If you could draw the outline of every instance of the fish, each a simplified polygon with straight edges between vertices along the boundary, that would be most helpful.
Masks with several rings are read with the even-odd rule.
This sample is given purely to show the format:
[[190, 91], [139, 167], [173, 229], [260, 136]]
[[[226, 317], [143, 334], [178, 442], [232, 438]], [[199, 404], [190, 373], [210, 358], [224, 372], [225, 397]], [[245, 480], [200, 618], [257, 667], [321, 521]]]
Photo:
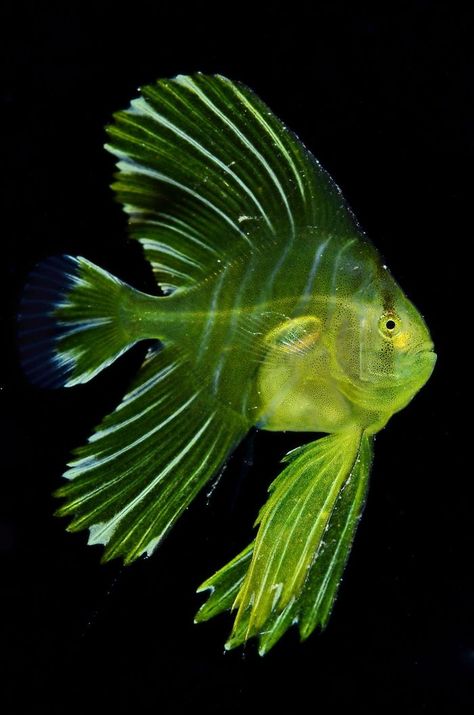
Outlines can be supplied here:
[[83, 257], [66, 255], [47, 258], [31, 272], [19, 309], [20, 360], [31, 383], [50, 388], [70, 387], [88, 382], [138, 342], [149, 341], [143, 362], [123, 399], [73, 455], [56, 494], [62, 501], [56, 513], [71, 520], [68, 531], [89, 530], [88, 544], [104, 546], [102, 560], [121, 558], [125, 564], [152, 554], [181, 515], [209, 481], [218, 476], [232, 452], [251, 430], [309, 432], [320, 436], [284, 455], [282, 470], [268, 489], [268, 499], [257, 515], [251, 543], [197, 589], [208, 594], [194, 619], [199, 623], [229, 610], [234, 619], [226, 650], [255, 639], [260, 656], [268, 652], [293, 624], [303, 640], [327, 624], [367, 496], [375, 433], [384, 428], [392, 415], [405, 407], [428, 380], [437, 361], [433, 343], [423, 317], [404, 294], [346, 202], [338, 186], [302, 143], [248, 87], [223, 76], [198, 73], [160, 80], [143, 87], [128, 108], [113, 115], [104, 147], [117, 159], [113, 191], [128, 216], [129, 237], [140, 242], [157, 284], [153, 295], [139, 291]]

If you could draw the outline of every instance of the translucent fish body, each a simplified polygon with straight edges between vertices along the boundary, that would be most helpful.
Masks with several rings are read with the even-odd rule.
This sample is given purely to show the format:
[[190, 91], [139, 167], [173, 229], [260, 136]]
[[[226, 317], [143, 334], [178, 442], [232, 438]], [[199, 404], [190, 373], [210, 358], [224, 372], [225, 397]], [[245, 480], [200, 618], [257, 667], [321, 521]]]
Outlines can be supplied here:
[[427, 382], [436, 361], [427, 327], [417, 310], [407, 299], [360, 228], [334, 182], [301, 143], [250, 90], [223, 77], [199, 75], [162, 81], [142, 89], [141, 96], [108, 127], [109, 149], [118, 159], [115, 191], [129, 217], [130, 236], [141, 243], [163, 294], [152, 296], [137, 291], [85, 259], [67, 256], [48, 260], [33, 273], [22, 304], [20, 331], [23, 365], [33, 381], [46, 386], [71, 386], [88, 381], [134, 344], [145, 339], [155, 341], [128, 393], [69, 463], [59, 495], [65, 499], [57, 513], [73, 517], [70, 530], [89, 528], [89, 543], [105, 545], [104, 559], [120, 556], [127, 562], [153, 551], [193, 498], [220, 469], [233, 449], [252, 428], [329, 433], [285, 457], [288, 465], [270, 487], [269, 499], [259, 514], [255, 541], [202, 586], [212, 592], [196, 618], [202, 621], [224, 610], [236, 610], [234, 625], [227, 647], [234, 647], [257, 635], [261, 654], [271, 648], [292, 623], [298, 624], [302, 638], [327, 621], [364, 504], [372, 455], [372, 436]]

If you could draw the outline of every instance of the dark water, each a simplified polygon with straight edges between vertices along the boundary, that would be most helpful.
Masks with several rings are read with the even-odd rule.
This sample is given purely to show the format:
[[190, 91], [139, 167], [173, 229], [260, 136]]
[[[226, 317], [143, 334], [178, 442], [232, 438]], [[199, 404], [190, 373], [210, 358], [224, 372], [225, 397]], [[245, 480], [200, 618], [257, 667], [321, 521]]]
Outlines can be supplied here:
[[[317, 3], [314, 10], [269, 10], [266, 17], [234, 4], [215, 13], [173, 4], [135, 2], [123, 10], [86, 12], [51, 2], [48, 10], [29, 11], [18, 3], [7, 4], [2, 29], [2, 108], [3, 198], [2, 353], [3, 444], [1, 478], [0, 527], [2, 610], [0, 708], [4, 714], [28, 712], [184, 713], [204, 709], [208, 713], [307, 711], [316, 713], [350, 707], [365, 713], [385, 712], [390, 705], [402, 712], [470, 712], [473, 705], [474, 641], [472, 610], [472, 443], [468, 394], [472, 380], [471, 266], [465, 252], [472, 243], [473, 69], [471, 16], [428, 2], [401, 3], [389, 9], [353, 11], [352, 4]], [[291, 631], [263, 661], [252, 646], [224, 655], [222, 646], [230, 628], [229, 617], [195, 627], [191, 621], [203, 597], [193, 594], [197, 585], [249, 541], [252, 523], [283, 453], [300, 442], [298, 435], [257, 434], [239, 449], [209, 501], [203, 494], [154, 557], [124, 569], [117, 563], [100, 565], [100, 547], [87, 548], [85, 534], [67, 535], [64, 522], [52, 517], [55, 504], [51, 496], [71, 449], [84, 441], [95, 424], [117, 404], [142, 356], [139, 347], [89, 385], [56, 393], [30, 388], [18, 368], [14, 339], [14, 316], [21, 286], [34, 263], [53, 253], [82, 254], [144, 290], [151, 288], [150, 274], [136, 245], [126, 241], [125, 219], [110, 194], [113, 159], [103, 151], [104, 126], [113, 111], [125, 107], [143, 82], [196, 70], [222, 73], [250, 85], [301, 138], [332, 174], [403, 288], [427, 318], [440, 358], [428, 387], [379, 435], [368, 503], [329, 628], [301, 645]]]

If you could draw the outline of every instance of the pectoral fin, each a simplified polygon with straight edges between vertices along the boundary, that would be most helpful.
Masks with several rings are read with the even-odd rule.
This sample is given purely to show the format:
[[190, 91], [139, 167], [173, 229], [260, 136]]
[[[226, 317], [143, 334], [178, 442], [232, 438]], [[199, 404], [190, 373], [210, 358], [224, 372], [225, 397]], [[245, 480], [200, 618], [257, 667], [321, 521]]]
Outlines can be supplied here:
[[285, 356], [292, 356], [296, 354], [302, 355], [313, 348], [318, 341], [321, 335], [322, 324], [320, 319], [315, 316], [301, 316], [301, 317], [284, 321], [271, 331], [265, 338], [265, 343], [271, 351], [271, 356], [275, 353], [274, 357], [280, 360]]
[[263, 656], [293, 623], [298, 623], [301, 637], [306, 638], [317, 625], [326, 625], [364, 504], [372, 455], [370, 438], [354, 430], [338, 435], [331, 435], [287, 455], [288, 465], [271, 487], [271, 496], [259, 515], [259, 530], [254, 543], [202, 585], [201, 590], [212, 588], [211, 596], [198, 613], [196, 620], [205, 620], [224, 610], [238, 608], [233, 630], [226, 647], [230, 649], [243, 643], [254, 635], [260, 638], [259, 651]]

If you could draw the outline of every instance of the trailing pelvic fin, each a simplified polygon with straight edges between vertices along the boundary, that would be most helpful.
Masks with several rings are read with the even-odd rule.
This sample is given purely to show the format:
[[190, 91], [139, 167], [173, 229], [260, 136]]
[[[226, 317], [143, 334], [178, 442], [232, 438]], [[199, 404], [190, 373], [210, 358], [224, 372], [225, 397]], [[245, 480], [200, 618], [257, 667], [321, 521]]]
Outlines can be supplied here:
[[211, 590], [209, 598], [196, 615], [196, 622], [204, 621], [226, 610], [238, 609], [232, 633], [226, 645], [228, 650], [242, 644], [252, 636], [259, 637], [259, 654], [264, 655], [293, 623], [298, 623], [301, 639], [305, 639], [319, 624], [323, 629], [327, 623], [365, 502], [372, 456], [372, 439], [355, 431], [347, 434], [334, 434], [293, 451], [286, 459], [289, 463], [270, 488], [271, 496], [259, 515], [259, 529], [256, 540], [200, 587], [198, 591]]

